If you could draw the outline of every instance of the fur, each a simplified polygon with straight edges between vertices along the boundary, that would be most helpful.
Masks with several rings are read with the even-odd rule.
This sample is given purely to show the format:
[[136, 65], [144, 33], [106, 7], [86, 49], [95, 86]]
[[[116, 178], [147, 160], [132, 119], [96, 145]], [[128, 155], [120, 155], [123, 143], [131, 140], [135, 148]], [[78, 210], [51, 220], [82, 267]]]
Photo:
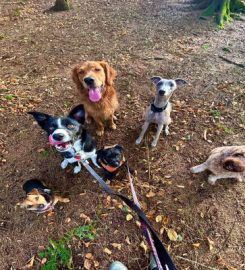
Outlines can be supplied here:
[[[81, 100], [84, 106], [88, 119], [88, 123], [92, 119], [96, 122], [97, 126], [97, 135], [102, 136], [104, 132], [104, 125], [107, 120], [111, 129], [116, 129], [116, 124], [114, 123], [115, 113], [118, 110], [119, 106], [117, 95], [114, 87], [113, 82], [116, 76], [116, 72], [107, 62], [101, 61], [86, 61], [88, 62], [81, 63], [75, 66], [72, 71], [72, 78], [75, 83], [80, 94]], [[91, 77], [94, 81], [93, 87], [100, 87], [102, 96], [98, 102], [92, 102], [89, 98], [89, 86], [85, 83], [84, 79]]]
[[236, 178], [239, 182], [244, 181], [245, 175], [245, 144], [240, 146], [231, 146], [219, 147], [212, 150], [209, 157], [205, 162], [201, 164], [191, 168], [192, 173], [198, 173], [203, 171], [208, 170], [212, 172], [208, 178], [208, 182], [213, 185], [215, 184], [218, 179], [223, 178]]

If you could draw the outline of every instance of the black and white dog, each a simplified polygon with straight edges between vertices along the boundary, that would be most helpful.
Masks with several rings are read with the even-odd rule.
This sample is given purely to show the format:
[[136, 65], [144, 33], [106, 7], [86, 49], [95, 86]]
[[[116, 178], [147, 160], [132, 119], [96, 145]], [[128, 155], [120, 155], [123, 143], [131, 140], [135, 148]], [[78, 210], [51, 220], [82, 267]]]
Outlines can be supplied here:
[[78, 105], [70, 111], [67, 117], [57, 117], [53, 116], [40, 112], [32, 111], [34, 112], [27, 112], [32, 115], [38, 123], [42, 129], [46, 131], [48, 135], [50, 145], [54, 146], [56, 149], [64, 158], [63, 162], [61, 164], [61, 168], [65, 169], [69, 163], [75, 165], [74, 172], [75, 173], [81, 172], [81, 165], [79, 160], [84, 160], [91, 159], [95, 166], [99, 167], [96, 161], [96, 145], [95, 141], [86, 131], [84, 127], [85, 117], [85, 113], [83, 105]]

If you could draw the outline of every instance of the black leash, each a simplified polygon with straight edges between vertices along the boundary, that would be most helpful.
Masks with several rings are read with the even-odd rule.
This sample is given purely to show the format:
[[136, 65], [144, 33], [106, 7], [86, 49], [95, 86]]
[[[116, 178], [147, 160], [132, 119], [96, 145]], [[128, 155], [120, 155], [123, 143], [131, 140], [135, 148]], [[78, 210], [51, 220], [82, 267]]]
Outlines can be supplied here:
[[158, 267], [157, 270], [178, 270], [174, 264], [170, 256], [164, 246], [150, 222], [138, 205], [136, 204], [131, 200], [125, 196], [111, 189], [105, 182], [93, 169], [86, 160], [82, 160], [80, 161], [83, 165], [88, 171], [99, 183], [107, 193], [117, 196], [123, 200], [130, 208], [136, 212], [142, 224], [143, 223], [148, 228], [151, 233], [154, 244], [161, 266]]

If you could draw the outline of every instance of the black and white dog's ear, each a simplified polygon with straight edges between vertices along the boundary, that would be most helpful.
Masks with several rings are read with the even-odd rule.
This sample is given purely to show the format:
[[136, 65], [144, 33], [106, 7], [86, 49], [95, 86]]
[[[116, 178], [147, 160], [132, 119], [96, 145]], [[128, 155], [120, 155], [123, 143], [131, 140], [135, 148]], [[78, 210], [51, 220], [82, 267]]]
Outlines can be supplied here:
[[187, 84], [187, 82], [185, 80], [181, 79], [176, 79], [175, 81], [177, 86], [181, 86], [185, 84]]
[[81, 104], [77, 106], [72, 109], [68, 115], [68, 117], [72, 118], [78, 122], [83, 125], [85, 122], [85, 113], [84, 106]]
[[124, 150], [123, 146], [118, 144], [114, 147], [117, 149], [121, 151]]
[[42, 128], [43, 128], [46, 123], [51, 117], [50, 115], [44, 113], [33, 111], [32, 112], [28, 112], [29, 115], [30, 113]]
[[161, 80], [163, 79], [159, 76], [153, 76], [151, 79], [152, 83], [153, 82], [156, 86], [160, 80]]

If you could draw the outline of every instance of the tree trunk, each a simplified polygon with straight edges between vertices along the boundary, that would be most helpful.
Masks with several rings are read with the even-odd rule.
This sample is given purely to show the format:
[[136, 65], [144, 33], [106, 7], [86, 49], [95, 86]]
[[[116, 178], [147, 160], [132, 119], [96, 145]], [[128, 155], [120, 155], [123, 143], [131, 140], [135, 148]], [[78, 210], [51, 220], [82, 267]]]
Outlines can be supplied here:
[[55, 4], [51, 9], [54, 11], [63, 11], [70, 10], [71, 8], [71, 1], [69, 0], [56, 0]]
[[203, 11], [202, 16], [211, 16], [215, 15], [217, 23], [221, 29], [222, 28], [224, 27], [224, 23], [228, 21], [232, 21], [232, 19], [230, 15], [231, 12], [245, 12], [245, 2], [242, 0], [212, 0], [211, 2], [208, 0], [204, 0], [204, 2], [209, 2], [207, 8]]

